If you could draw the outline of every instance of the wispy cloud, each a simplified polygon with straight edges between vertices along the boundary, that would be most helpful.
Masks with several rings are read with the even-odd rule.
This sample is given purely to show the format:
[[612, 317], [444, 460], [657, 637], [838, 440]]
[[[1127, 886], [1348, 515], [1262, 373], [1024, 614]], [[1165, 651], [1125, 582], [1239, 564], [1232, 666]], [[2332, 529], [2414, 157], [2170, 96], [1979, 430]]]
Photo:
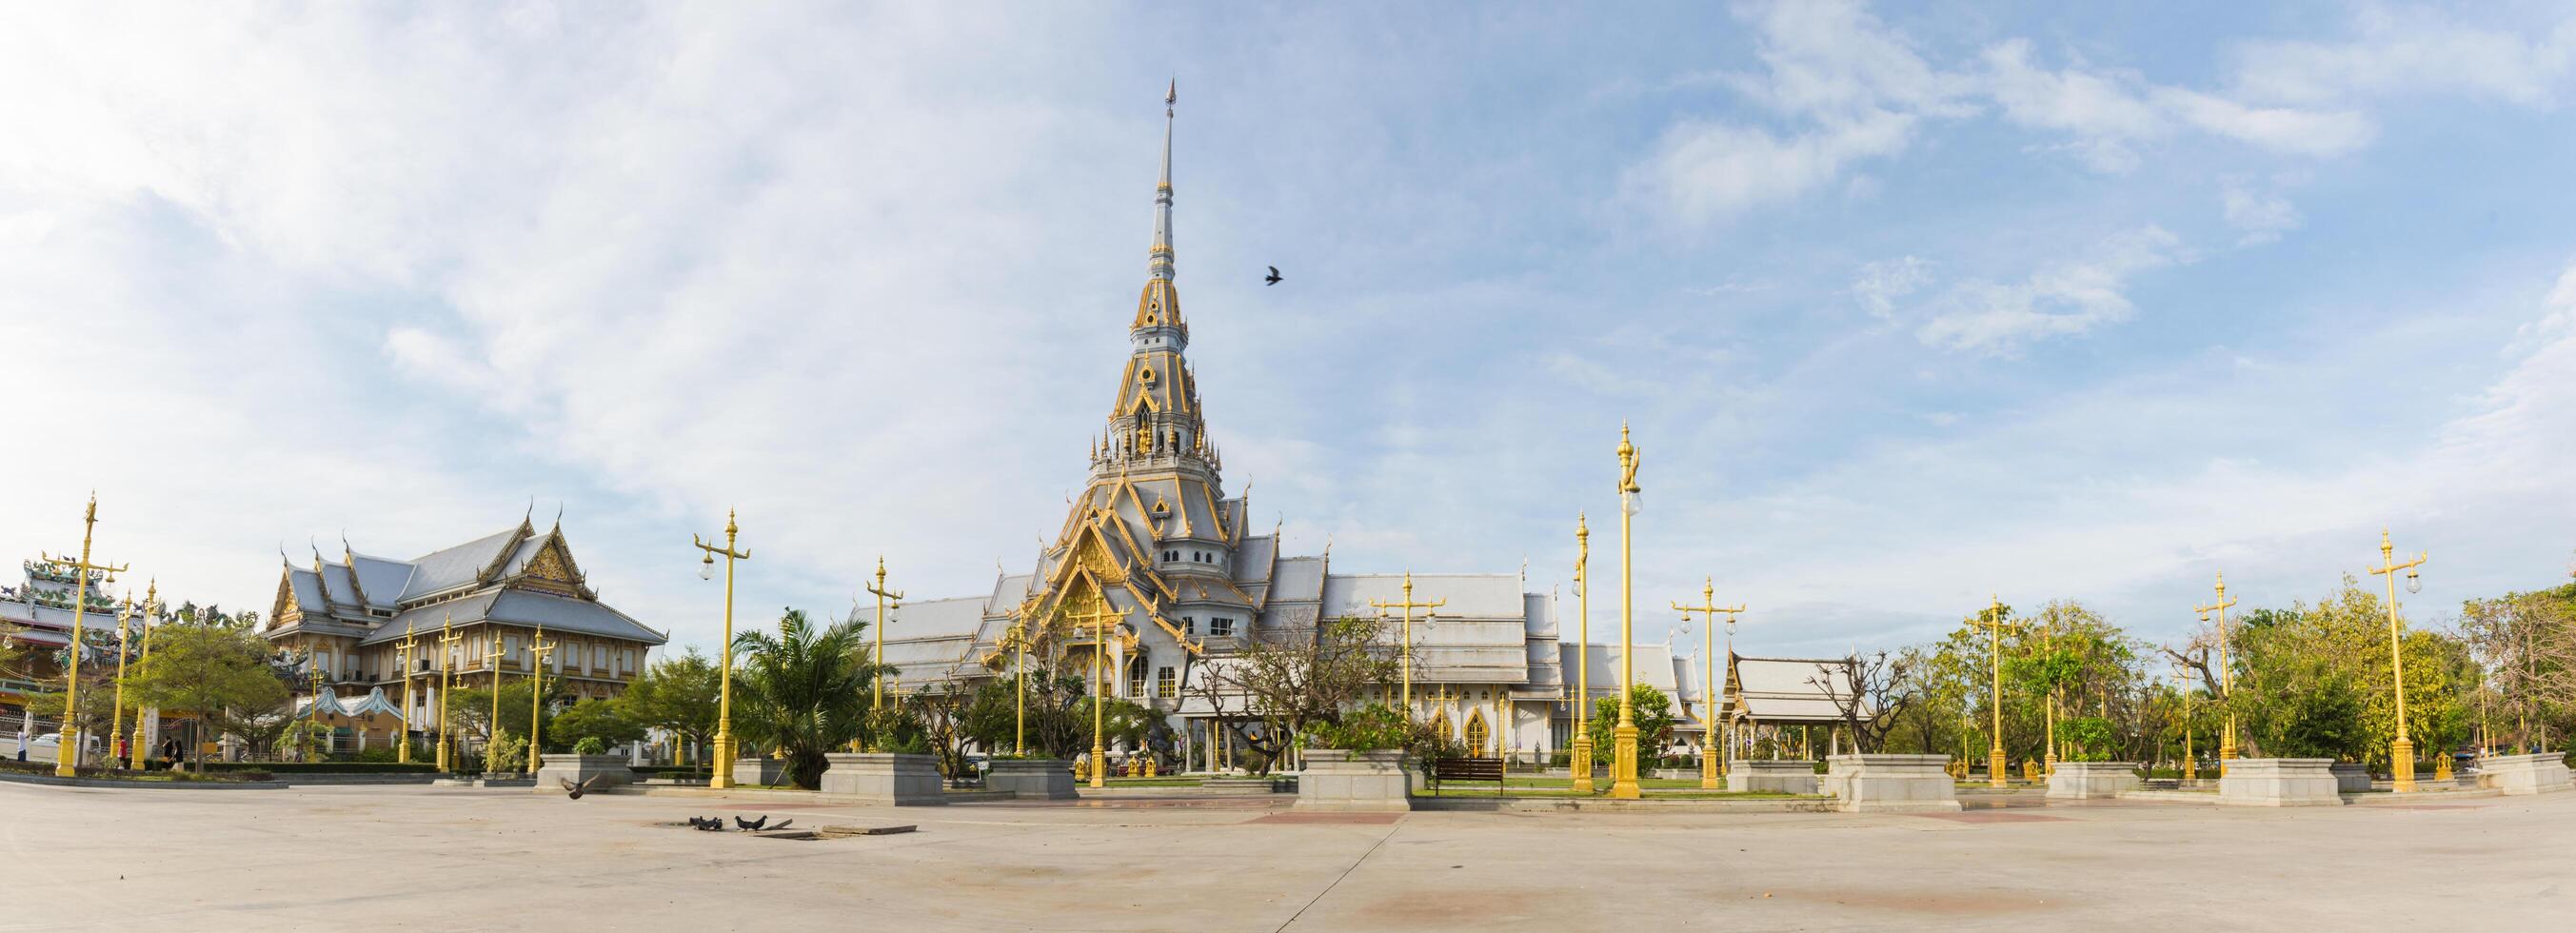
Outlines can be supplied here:
[[2129, 279], [2138, 274], [2189, 260], [2177, 236], [2152, 226], [2106, 238], [2081, 258], [2045, 267], [2019, 283], [2007, 284], [1971, 280], [1954, 287], [1938, 301], [1939, 310], [1918, 330], [1924, 342], [1950, 349], [2008, 353], [2033, 340], [2081, 334], [2128, 318], [2135, 308], [2124, 292]]

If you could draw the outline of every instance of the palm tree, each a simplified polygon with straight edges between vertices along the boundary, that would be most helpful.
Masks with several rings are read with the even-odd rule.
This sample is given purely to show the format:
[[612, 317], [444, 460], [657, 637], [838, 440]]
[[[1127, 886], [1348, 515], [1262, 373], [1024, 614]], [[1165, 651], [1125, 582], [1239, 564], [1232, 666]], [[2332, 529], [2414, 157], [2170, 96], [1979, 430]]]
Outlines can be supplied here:
[[776, 635], [756, 630], [738, 633], [734, 647], [742, 659], [736, 699], [735, 726], [754, 749], [776, 749], [785, 760], [784, 777], [799, 788], [815, 789], [826, 766], [825, 753], [847, 746], [865, 734], [874, 677], [889, 669], [873, 661], [863, 634], [868, 624], [856, 616], [819, 628], [802, 611], [790, 608], [782, 615]]

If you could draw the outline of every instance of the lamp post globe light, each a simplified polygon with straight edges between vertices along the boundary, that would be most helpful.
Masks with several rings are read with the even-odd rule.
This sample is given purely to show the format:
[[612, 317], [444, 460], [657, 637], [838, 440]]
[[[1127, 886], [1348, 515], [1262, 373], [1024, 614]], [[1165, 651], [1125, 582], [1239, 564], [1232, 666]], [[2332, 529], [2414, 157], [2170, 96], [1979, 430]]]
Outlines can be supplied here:
[[735, 547], [739, 529], [734, 511], [729, 510], [724, 543], [721, 547], [710, 544], [693, 534], [693, 545], [703, 552], [700, 574], [702, 580], [712, 580], [714, 557], [721, 553], [725, 558], [725, 585], [723, 635], [720, 670], [719, 719], [712, 757], [709, 785], [711, 789], [733, 788], [734, 741], [730, 732], [730, 685], [734, 646], [733, 632], [734, 566], [737, 561], [751, 559], [748, 551]]

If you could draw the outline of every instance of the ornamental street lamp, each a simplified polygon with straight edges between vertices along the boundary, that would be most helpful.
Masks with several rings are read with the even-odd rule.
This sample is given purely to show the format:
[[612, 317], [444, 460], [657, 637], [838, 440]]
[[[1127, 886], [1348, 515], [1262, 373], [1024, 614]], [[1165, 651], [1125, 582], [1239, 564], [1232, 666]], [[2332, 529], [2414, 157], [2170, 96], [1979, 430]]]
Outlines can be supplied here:
[[[137, 664], [149, 666], [151, 623], [159, 617], [160, 605], [157, 595], [157, 579], [147, 584], [147, 595], [142, 607], [142, 613], [137, 622], [139, 629], [136, 637], [141, 643], [141, 651]], [[146, 750], [153, 736], [148, 735], [146, 729], [154, 727], [147, 720], [147, 711], [138, 705], [128, 748], [129, 756], [128, 767], [134, 770], [145, 770], [148, 758]], [[152, 724], [157, 724], [157, 708], [149, 713]]]
[[443, 615], [442, 634], [438, 640], [440, 645], [440, 685], [437, 701], [437, 734], [436, 769], [443, 773], [449, 773], [457, 762], [453, 758], [449, 732], [449, 696], [452, 692], [455, 645], [465, 638], [453, 631], [452, 611]]
[[77, 764], [82, 756], [82, 743], [78, 723], [79, 664], [83, 647], [85, 609], [91, 572], [100, 573], [104, 583], [114, 583], [114, 574], [126, 571], [128, 566], [93, 564], [91, 551], [97, 508], [94, 492], [84, 514], [84, 535], [80, 557], [77, 561], [70, 561], [40, 552], [40, 557], [48, 563], [70, 566], [74, 575], [71, 597], [73, 612], [73, 630], [67, 653], [69, 659], [61, 742], [57, 747], [56, 776], [65, 778], [74, 777]]
[[1701, 787], [1705, 790], [1719, 789], [1716, 750], [1716, 662], [1714, 637], [1719, 613], [1726, 614], [1730, 635], [1735, 615], [1745, 611], [1745, 606], [1721, 607], [1714, 603], [1713, 577], [1704, 578], [1703, 603], [1698, 606], [1685, 606], [1676, 602], [1671, 607], [1683, 613], [1681, 632], [1685, 636], [1690, 633], [1692, 613], [1697, 612], [1706, 623], [1704, 634], [1705, 673], [1702, 687], [1703, 753]]
[[531, 707], [531, 725], [526, 759], [526, 773], [533, 778], [542, 765], [540, 749], [544, 666], [558, 646], [546, 641], [541, 623], [536, 629], [530, 647]]
[[725, 599], [722, 662], [720, 670], [719, 719], [714, 745], [709, 784], [710, 789], [726, 789], [735, 786], [733, 777], [734, 741], [730, 731], [730, 677], [733, 666], [733, 607], [735, 561], [751, 559], [748, 551], [737, 549], [735, 545], [739, 529], [733, 511], [729, 509], [724, 544], [720, 549], [693, 535], [693, 545], [704, 552], [700, 574], [702, 580], [712, 580], [714, 557], [721, 553], [725, 558]]
[[402, 675], [403, 697], [397, 753], [397, 763], [411, 763], [410, 719], [413, 709], [413, 679], [418, 639], [410, 621], [406, 621], [406, 637], [397, 643], [396, 664]]
[[[871, 660], [878, 665], [883, 666], [883, 644], [886, 622], [887, 599], [894, 599], [899, 607], [904, 594], [885, 589], [887, 573], [883, 557], [880, 556], [875, 574], [875, 582], [865, 589], [876, 597], [875, 648]], [[883, 709], [885, 692], [883, 678], [871, 676], [874, 694], [871, 712]]]
[[1068, 614], [1072, 619], [1091, 622], [1096, 634], [1092, 647], [1092, 688], [1091, 703], [1094, 714], [1094, 740], [1086, 768], [1089, 786], [1096, 789], [1105, 787], [1106, 756], [1104, 711], [1107, 688], [1104, 678], [1104, 659], [1109, 641], [1107, 626], [1108, 620], [1123, 617], [1124, 613], [1111, 606], [1104, 593], [1095, 596], [1100, 604], [1098, 609]]
[[486, 751], [486, 774], [497, 775], [501, 773], [497, 760], [498, 742], [502, 738], [500, 704], [502, 697], [502, 677], [504, 638], [499, 628], [494, 625], [487, 657], [492, 673], [492, 699]]
[[2371, 574], [2386, 577], [2388, 585], [2388, 613], [2398, 733], [2392, 743], [2392, 765], [2393, 791], [2403, 793], [2416, 791], [2413, 745], [2409, 735], [2405, 697], [2401, 646], [2402, 626], [2397, 613], [2397, 571], [2404, 570], [2409, 593], [2420, 593], [2420, 574], [2414, 569], [2429, 560], [2429, 552], [2420, 553], [2416, 559], [2402, 563], [2395, 562], [2388, 531], [2383, 529], [2382, 551], [2383, 561], [2381, 566], [2369, 569]]
[[1990, 607], [1977, 623], [1989, 629], [1990, 635], [1992, 682], [1992, 732], [1989, 753], [1989, 784], [1996, 789], [2007, 785], [2005, 754], [2002, 741], [2000, 667], [2000, 632], [2004, 624], [2004, 607], [2000, 604], [1999, 595], [1990, 595]]
[[1634, 663], [1633, 658], [1633, 518], [1641, 509], [1641, 489], [1636, 482], [1639, 453], [1629, 440], [1629, 428], [1623, 421], [1621, 442], [1617, 450], [1621, 471], [1619, 486], [1621, 498], [1621, 660], [1622, 668], [1618, 723], [1614, 730], [1614, 757], [1613, 782], [1609, 796], [1616, 799], [1638, 799], [1641, 795], [1637, 777], [1638, 737], [1633, 706]]
[[[1414, 609], [1432, 609], [1446, 605], [1446, 598], [1424, 602], [1416, 602], [1413, 598], [1414, 585], [1410, 571], [1406, 571], [1402, 587], [1403, 599], [1399, 602], [1371, 600], [1370, 605], [1376, 609], [1402, 608], [1403, 617], [1401, 634], [1402, 644], [1400, 655], [1402, 690], [1402, 705], [1408, 720], [1412, 714], [1410, 698], [1413, 646], [1411, 631]], [[1424, 621], [1429, 622], [1431, 615], [1426, 611]]]
[[1574, 733], [1569, 756], [1569, 766], [1573, 792], [1587, 795], [1594, 792], [1593, 770], [1594, 748], [1588, 731], [1590, 699], [1588, 688], [1588, 632], [1590, 579], [1588, 573], [1588, 530], [1583, 513], [1578, 512], [1578, 557], [1574, 571], [1579, 606], [1578, 679], [1573, 720]]
[[[2222, 571], [2216, 578], [2216, 600], [2212, 605], [2195, 607], [2204, 622], [2209, 621], [2212, 613], [2216, 613], [2218, 658], [2220, 669], [2220, 701], [2225, 704], [2232, 693], [2232, 667], [2228, 653], [2229, 632], [2226, 610], [2238, 604], [2227, 597]], [[2236, 757], [2236, 715], [2231, 703], [2228, 708], [2226, 730], [2222, 735], [2219, 753], [2219, 766], [2222, 777], [2226, 774], [2230, 761]]]
[[117, 628], [116, 637], [119, 653], [115, 689], [112, 701], [112, 719], [107, 752], [111, 766], [122, 765], [129, 756], [122, 753], [128, 750], [118, 748], [116, 743], [127, 736], [123, 728], [123, 695], [126, 676], [131, 634], [129, 623], [135, 617], [129, 589], [127, 598], [120, 605], [116, 618]]

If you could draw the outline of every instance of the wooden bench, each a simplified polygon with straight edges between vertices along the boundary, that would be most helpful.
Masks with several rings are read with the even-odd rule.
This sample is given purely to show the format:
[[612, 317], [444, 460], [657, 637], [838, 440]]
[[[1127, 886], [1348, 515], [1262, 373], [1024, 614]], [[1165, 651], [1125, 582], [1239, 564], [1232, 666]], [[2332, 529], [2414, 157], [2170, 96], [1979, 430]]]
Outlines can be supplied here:
[[1480, 781], [1489, 780], [1496, 782], [1498, 797], [1504, 792], [1504, 764], [1500, 758], [1441, 758], [1434, 761], [1434, 778], [1437, 783], [1453, 780]]

